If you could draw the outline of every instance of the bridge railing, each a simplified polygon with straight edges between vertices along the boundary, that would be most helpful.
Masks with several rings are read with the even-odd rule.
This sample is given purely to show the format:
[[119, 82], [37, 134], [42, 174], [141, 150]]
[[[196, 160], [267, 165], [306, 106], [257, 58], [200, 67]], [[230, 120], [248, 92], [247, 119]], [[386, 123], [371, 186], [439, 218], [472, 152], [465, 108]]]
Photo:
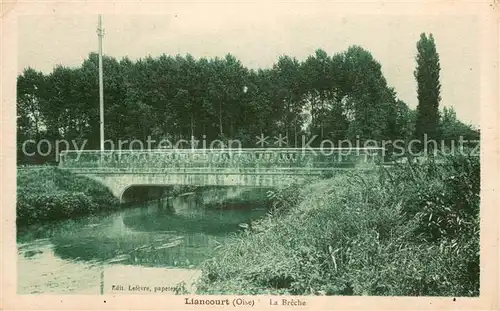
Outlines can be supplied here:
[[59, 166], [63, 168], [74, 169], [139, 169], [143, 170], [152, 169], [173, 169], [177, 168], [204, 169], [211, 170], [236, 168], [240, 169], [249, 168], [266, 169], [305, 168], [316, 169], [333, 168], [348, 168], [363, 165], [379, 164], [382, 158], [382, 148], [365, 148], [351, 149], [339, 148], [330, 149], [310, 148], [306, 149], [296, 148], [269, 148], [267, 149], [171, 149], [149, 150], [118, 150], [96, 151], [65, 151], [61, 154]]

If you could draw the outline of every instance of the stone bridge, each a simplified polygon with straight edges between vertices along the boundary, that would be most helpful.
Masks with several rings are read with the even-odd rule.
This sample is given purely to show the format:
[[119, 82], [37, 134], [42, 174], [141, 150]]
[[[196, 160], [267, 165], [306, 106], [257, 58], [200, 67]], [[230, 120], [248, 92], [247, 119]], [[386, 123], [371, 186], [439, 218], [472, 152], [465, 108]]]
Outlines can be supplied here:
[[298, 179], [319, 176], [328, 176], [336, 172], [348, 170], [365, 170], [374, 169], [381, 159], [382, 150], [378, 148], [346, 149], [314, 149], [268, 148], [266, 149], [183, 149], [99, 151], [64, 151], [60, 157], [59, 168], [87, 177], [99, 182], [111, 190], [113, 194], [123, 202], [123, 194], [130, 186], [159, 186], [182, 185], [207, 186], [241, 186], [269, 188], [288, 184]]

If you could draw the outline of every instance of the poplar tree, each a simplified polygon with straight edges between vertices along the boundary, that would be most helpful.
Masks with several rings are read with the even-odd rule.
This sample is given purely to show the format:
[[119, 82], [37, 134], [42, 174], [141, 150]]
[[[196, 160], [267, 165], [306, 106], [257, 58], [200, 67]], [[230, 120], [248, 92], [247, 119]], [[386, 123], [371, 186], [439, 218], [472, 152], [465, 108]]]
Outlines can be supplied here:
[[425, 133], [429, 139], [437, 139], [439, 134], [438, 132], [439, 126], [439, 103], [441, 99], [440, 94], [441, 85], [439, 81], [440, 66], [439, 55], [436, 50], [434, 39], [432, 33], [427, 37], [425, 33], [421, 33], [420, 39], [417, 43], [417, 50], [418, 52], [416, 57], [417, 67], [414, 73], [417, 83], [418, 103], [415, 130], [415, 137], [422, 140]]

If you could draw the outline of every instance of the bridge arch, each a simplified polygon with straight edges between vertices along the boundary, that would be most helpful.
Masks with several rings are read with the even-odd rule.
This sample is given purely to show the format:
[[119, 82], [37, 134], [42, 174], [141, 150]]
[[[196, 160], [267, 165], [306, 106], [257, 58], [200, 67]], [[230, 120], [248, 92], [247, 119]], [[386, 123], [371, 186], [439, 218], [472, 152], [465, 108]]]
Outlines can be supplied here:
[[137, 201], [141, 201], [158, 199], [163, 197], [169, 193], [169, 189], [174, 185], [166, 184], [130, 184], [121, 189], [120, 193], [118, 197], [120, 203], [127, 203], [136, 201], [137, 200], [133, 198], [134, 194], [138, 200]]

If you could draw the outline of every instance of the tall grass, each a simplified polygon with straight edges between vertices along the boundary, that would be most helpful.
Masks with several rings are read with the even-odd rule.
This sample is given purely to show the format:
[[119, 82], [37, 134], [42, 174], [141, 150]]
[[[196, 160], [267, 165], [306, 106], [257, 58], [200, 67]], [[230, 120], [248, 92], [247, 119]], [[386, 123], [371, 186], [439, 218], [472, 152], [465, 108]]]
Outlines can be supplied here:
[[275, 209], [265, 218], [253, 225], [252, 229], [233, 239], [218, 249], [215, 256], [203, 265], [203, 274], [198, 286], [199, 293], [256, 294], [260, 293], [306, 295], [380, 295], [439, 296], [477, 296], [479, 292], [479, 158], [445, 157], [444, 163], [428, 162], [421, 164], [405, 164], [368, 175], [344, 175], [308, 184], [296, 184], [274, 193]]
[[17, 175], [17, 184], [16, 223], [21, 226], [73, 217], [88, 214], [94, 214], [100, 211], [108, 209], [113, 209], [118, 207], [118, 201], [113, 196], [109, 190], [96, 182], [84, 177], [74, 175], [68, 172], [60, 170], [55, 167], [48, 166], [38, 169], [22, 170], [18, 170]]

